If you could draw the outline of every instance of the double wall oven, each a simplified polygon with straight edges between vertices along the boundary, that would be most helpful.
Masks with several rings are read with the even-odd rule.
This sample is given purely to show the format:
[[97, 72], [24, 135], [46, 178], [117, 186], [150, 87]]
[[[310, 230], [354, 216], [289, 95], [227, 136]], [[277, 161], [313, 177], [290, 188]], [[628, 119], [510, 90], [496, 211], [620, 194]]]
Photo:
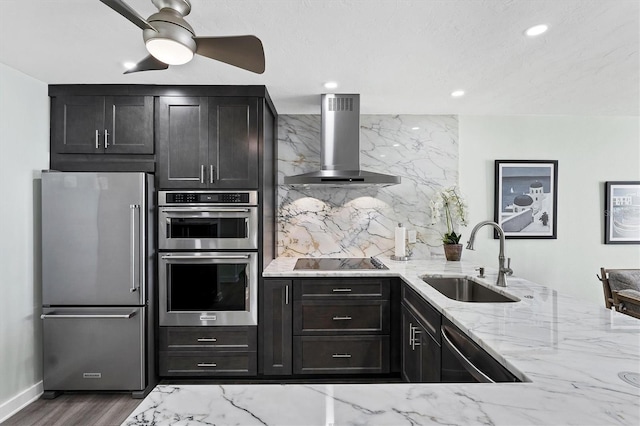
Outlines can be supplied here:
[[257, 191], [158, 191], [159, 300], [159, 324], [163, 326], [257, 325], [258, 253], [258, 222]]

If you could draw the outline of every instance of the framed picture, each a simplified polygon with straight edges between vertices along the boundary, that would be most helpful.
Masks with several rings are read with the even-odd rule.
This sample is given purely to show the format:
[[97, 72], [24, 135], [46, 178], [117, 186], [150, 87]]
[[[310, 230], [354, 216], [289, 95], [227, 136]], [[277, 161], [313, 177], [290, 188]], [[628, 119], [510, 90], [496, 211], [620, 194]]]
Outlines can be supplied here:
[[605, 183], [605, 208], [604, 212], [605, 222], [605, 244], [640, 244], [640, 181], [612, 181]]
[[[494, 220], [502, 227], [506, 238], [539, 239], [557, 239], [557, 190], [558, 160], [495, 160], [495, 197]], [[498, 238], [497, 231], [493, 237]]]

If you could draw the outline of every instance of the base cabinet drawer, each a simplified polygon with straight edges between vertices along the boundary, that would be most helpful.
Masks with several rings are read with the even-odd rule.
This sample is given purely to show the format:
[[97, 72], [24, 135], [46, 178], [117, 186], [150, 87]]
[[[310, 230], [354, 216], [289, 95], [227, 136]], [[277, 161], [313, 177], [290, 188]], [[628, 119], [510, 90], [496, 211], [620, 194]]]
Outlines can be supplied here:
[[208, 351], [215, 350], [224, 351], [228, 350], [233, 351], [255, 351], [257, 344], [257, 327], [253, 326], [222, 326], [218, 327], [160, 327], [160, 349], [170, 351], [174, 350], [189, 351], [204, 350]]
[[294, 318], [294, 334], [323, 334], [341, 332], [350, 332], [356, 334], [363, 334], [370, 333], [389, 334], [389, 301], [371, 300], [363, 300], [361, 301], [335, 301], [331, 302], [321, 301], [295, 301], [294, 308], [298, 314]]
[[294, 374], [345, 374], [368, 373], [389, 373], [389, 355], [390, 347], [388, 335], [380, 336], [362, 335], [364, 336], [294, 336]]
[[342, 299], [363, 298], [367, 298], [388, 299], [390, 292], [390, 280], [378, 278], [337, 279], [308, 279], [296, 281], [294, 296], [295, 300], [306, 300], [322, 298], [327, 299], [338, 298]]
[[220, 376], [244, 376], [255, 375], [257, 372], [257, 359], [256, 352], [216, 352], [212, 353], [200, 352], [178, 352], [164, 351], [159, 353], [159, 368], [161, 376], [201, 376], [205, 377]]

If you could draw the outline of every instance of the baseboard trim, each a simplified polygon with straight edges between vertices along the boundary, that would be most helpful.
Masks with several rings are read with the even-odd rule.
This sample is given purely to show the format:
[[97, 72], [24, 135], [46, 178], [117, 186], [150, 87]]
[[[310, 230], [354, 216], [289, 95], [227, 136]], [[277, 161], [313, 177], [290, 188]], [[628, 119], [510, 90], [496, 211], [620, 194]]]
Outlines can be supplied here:
[[31, 403], [38, 399], [43, 393], [43, 381], [38, 382], [17, 395], [0, 405], [0, 423], [5, 421]]

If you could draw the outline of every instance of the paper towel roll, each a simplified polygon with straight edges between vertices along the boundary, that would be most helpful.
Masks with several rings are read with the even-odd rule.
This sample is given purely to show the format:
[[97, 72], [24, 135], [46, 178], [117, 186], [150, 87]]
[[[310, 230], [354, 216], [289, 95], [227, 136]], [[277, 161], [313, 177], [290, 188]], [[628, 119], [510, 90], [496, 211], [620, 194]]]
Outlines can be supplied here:
[[401, 222], [399, 223], [397, 228], [395, 228], [395, 258], [401, 258], [406, 256], [406, 229]]

